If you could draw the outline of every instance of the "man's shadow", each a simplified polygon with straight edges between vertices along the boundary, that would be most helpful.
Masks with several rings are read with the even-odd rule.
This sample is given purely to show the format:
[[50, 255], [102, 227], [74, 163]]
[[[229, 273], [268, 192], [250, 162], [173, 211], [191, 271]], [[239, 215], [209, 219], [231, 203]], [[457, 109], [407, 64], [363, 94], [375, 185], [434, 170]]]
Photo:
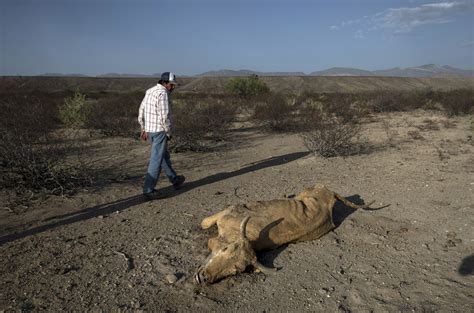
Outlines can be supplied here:
[[[332, 231], [338, 228], [343, 222], [346, 219], [358, 209], [351, 208], [345, 205], [340, 201], [336, 201], [333, 210], [333, 220], [335, 227]], [[261, 263], [267, 267], [274, 268], [274, 260], [288, 247], [288, 243], [274, 250], [264, 251], [258, 254], [258, 258]], [[345, 198], [351, 202], [358, 205], [364, 205], [365, 203], [360, 196], [361, 195], [356, 194]], [[279, 220], [278, 223], [272, 223], [264, 229], [267, 234], [269, 230], [268, 227], [273, 227], [277, 225], [282, 220]], [[378, 210], [383, 208], [387, 206], [385, 206], [378, 208], [371, 208], [367, 210]]]
[[[146, 202], [142, 195], [137, 195], [105, 204], [93, 206], [80, 211], [63, 215], [53, 217], [48, 219], [46, 224], [35, 227], [15, 233], [6, 235], [0, 237], [0, 245], [33, 235], [41, 233], [58, 227], [89, 219], [103, 215], [107, 215], [115, 212], [119, 212], [140, 204]], [[249, 164], [246, 166], [235, 171], [219, 173], [205, 177], [201, 179], [185, 184], [183, 189], [177, 192], [171, 187], [167, 187], [160, 190], [164, 197], [171, 197], [198, 187], [213, 183], [237, 176], [260, 170], [266, 168], [285, 164], [306, 156], [310, 152], [297, 152], [273, 157]]]
[[172, 197], [177, 195], [191, 190], [197, 188], [220, 181], [230, 178], [242, 175], [270, 167], [282, 165], [296, 160], [303, 157], [307, 156], [310, 152], [297, 152], [284, 155], [273, 157], [268, 158], [263, 160], [251, 163], [237, 170], [229, 172], [222, 172], [218, 173], [193, 181], [185, 183], [182, 188], [178, 192], [174, 190], [172, 186], [165, 187], [159, 190], [160, 194], [163, 194], [164, 197]]
[[141, 195], [136, 195], [131, 197], [119, 200], [109, 203], [90, 207], [80, 211], [58, 216], [51, 217], [46, 220], [48, 223], [22, 231], [16, 233], [5, 235], [0, 237], [0, 246], [12, 241], [41, 233], [58, 227], [86, 220], [100, 216], [108, 215], [109, 214], [122, 211], [130, 207], [141, 204], [145, 201]]

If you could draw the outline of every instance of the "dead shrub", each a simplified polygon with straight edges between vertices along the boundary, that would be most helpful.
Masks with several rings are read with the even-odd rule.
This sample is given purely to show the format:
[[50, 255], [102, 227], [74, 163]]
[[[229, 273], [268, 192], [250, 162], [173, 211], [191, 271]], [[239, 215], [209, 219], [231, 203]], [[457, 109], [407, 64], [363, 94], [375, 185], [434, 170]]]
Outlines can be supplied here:
[[103, 95], [96, 100], [93, 101], [87, 118], [86, 127], [93, 130], [96, 130], [103, 134], [111, 136], [121, 136], [130, 137], [135, 136], [138, 130], [138, 125], [137, 118], [139, 105], [143, 97], [143, 93], [128, 93], [124, 94], [119, 94]]
[[441, 122], [444, 128], [451, 129], [451, 128], [455, 128], [457, 126], [457, 122], [455, 120], [449, 119], [443, 119]]
[[255, 106], [252, 118], [256, 123], [272, 131], [279, 132], [292, 131], [298, 128], [298, 122], [296, 118], [296, 108], [287, 100], [286, 96], [279, 94], [269, 94], [252, 99], [255, 101]]
[[428, 90], [414, 91], [396, 92], [390, 91], [369, 93], [364, 96], [372, 111], [377, 113], [382, 112], [394, 112], [409, 111], [417, 109], [432, 110], [436, 110], [443, 109], [448, 117], [465, 114], [469, 114], [473, 112], [474, 102], [474, 89], [458, 89], [449, 91], [436, 91]]
[[423, 120], [423, 124], [416, 126], [418, 129], [426, 131], [431, 130], [433, 131], [440, 130], [440, 128], [437, 120], [427, 118]]
[[195, 101], [191, 99], [187, 100], [182, 99], [173, 101], [173, 132], [174, 139], [170, 144], [170, 149], [175, 152], [188, 151], [204, 151], [212, 149], [209, 144], [225, 140], [227, 136], [235, 117], [238, 107], [232, 103], [228, 103], [218, 99], [209, 97]]
[[344, 123], [358, 123], [369, 114], [370, 110], [367, 106], [365, 101], [361, 100], [359, 95], [353, 94], [349, 94], [336, 93], [332, 94], [328, 94], [324, 96], [325, 111], [334, 115], [342, 119]]
[[384, 91], [386, 92], [368, 93], [369, 104], [373, 112], [379, 113], [384, 112], [402, 112], [409, 111], [425, 107], [432, 91], [410, 91], [400, 92]]
[[413, 130], [411, 130], [407, 132], [408, 136], [412, 138], [414, 140], [424, 140], [425, 138], [421, 135], [419, 131]]
[[62, 138], [54, 137], [50, 135], [58, 128], [57, 107], [61, 100], [56, 95], [38, 94], [32, 94], [22, 95], [7, 95], [1, 98], [0, 104], [3, 109], [0, 114], [0, 187], [5, 190], [13, 190], [18, 196], [15, 201], [20, 202], [26, 202], [35, 194], [39, 193], [60, 195], [69, 194], [76, 191], [78, 187], [91, 184], [90, 172], [79, 163], [73, 164], [65, 161], [65, 156], [72, 151], [70, 141], [67, 146], [59, 144]]
[[24, 195], [30, 192], [62, 196], [72, 194], [77, 191], [77, 188], [91, 185], [93, 180], [92, 171], [87, 168], [86, 164], [82, 163], [73, 163], [66, 161], [64, 157], [71, 149], [71, 145], [53, 145], [49, 144], [48, 137], [44, 137], [31, 143], [27, 136], [15, 134], [13, 136], [3, 131], [0, 134], [2, 142], [0, 146], [3, 161], [2, 164], [2, 178], [0, 181], [1, 188], [12, 189], [19, 195]]
[[474, 89], [460, 89], [444, 92], [437, 92], [434, 96], [435, 100], [439, 102], [442, 106], [446, 115], [450, 117], [461, 115], [469, 114], [473, 113], [474, 109]]
[[337, 156], [345, 156], [360, 153], [360, 147], [355, 141], [360, 135], [361, 127], [356, 124], [344, 122], [342, 119], [326, 116], [317, 123], [312, 130], [301, 134], [306, 147], [313, 153], [326, 158]]
[[382, 127], [387, 137], [388, 145], [393, 148], [397, 146], [397, 138], [399, 134], [397, 130], [393, 129], [390, 124], [387, 120], [383, 120], [382, 123]]

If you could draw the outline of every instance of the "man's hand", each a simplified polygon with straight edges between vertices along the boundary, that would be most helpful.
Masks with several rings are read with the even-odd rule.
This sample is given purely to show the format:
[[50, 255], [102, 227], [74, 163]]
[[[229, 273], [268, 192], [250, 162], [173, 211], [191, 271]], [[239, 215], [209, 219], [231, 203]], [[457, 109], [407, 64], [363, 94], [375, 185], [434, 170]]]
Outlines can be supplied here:
[[171, 141], [172, 137], [172, 135], [168, 134], [166, 136], [168, 141]]
[[146, 133], [144, 130], [141, 130], [140, 139], [144, 141], [147, 141], [148, 137], [147, 131]]

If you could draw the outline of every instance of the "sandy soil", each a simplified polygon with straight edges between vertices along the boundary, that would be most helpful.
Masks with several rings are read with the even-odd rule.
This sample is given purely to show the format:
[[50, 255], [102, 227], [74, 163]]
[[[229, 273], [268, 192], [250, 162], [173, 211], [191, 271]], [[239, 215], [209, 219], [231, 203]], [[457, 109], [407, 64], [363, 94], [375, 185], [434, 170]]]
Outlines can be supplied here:
[[[176, 192], [163, 179], [159, 186], [166, 198], [145, 203], [140, 196], [142, 180], [149, 152], [146, 144], [130, 139], [105, 138], [93, 139], [93, 157], [106, 157], [107, 163], [117, 165], [120, 179], [98, 190], [85, 190], [71, 198], [53, 198], [20, 210], [3, 207], [0, 213], [0, 311], [19, 310], [49, 311], [72, 310], [212, 311], [293, 312], [311, 311], [326, 312], [413, 311], [474, 312], [474, 156], [472, 121], [465, 117], [452, 119], [426, 112], [377, 116], [366, 127], [365, 135], [371, 147], [370, 154], [324, 159], [308, 153], [300, 137], [286, 134], [264, 134], [252, 128], [242, 128], [235, 131], [235, 143], [218, 152], [174, 154], [175, 169], [188, 178], [184, 190]], [[208, 254], [205, 242], [217, 232], [215, 228], [204, 231], [198, 227], [201, 219], [229, 205], [254, 200], [265, 200], [287, 197], [318, 181], [356, 202], [375, 200], [375, 206], [391, 205], [377, 211], [349, 211], [339, 204], [336, 208], [337, 229], [319, 240], [288, 245], [277, 250], [258, 254], [262, 263], [279, 269], [268, 277], [261, 273], [244, 273], [205, 287], [194, 286], [191, 276]]]

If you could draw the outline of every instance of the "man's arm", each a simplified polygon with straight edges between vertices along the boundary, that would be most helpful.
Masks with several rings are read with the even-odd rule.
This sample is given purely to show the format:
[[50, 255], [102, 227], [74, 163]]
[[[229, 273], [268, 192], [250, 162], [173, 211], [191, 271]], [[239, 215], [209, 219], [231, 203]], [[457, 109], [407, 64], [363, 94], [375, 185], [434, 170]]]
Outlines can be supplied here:
[[140, 125], [141, 132], [140, 133], [140, 139], [146, 141], [148, 137], [144, 127], [144, 115], [145, 105], [146, 95], [140, 104], [138, 118], [138, 122]]
[[140, 105], [139, 109], [138, 118], [138, 122], [140, 126], [141, 130], [144, 130], [144, 112], [146, 96], [145, 96]]
[[161, 117], [160, 123], [169, 138], [171, 138], [171, 132], [172, 128], [170, 115], [169, 102], [168, 94], [165, 92], [160, 95], [159, 99], [160, 119]]

